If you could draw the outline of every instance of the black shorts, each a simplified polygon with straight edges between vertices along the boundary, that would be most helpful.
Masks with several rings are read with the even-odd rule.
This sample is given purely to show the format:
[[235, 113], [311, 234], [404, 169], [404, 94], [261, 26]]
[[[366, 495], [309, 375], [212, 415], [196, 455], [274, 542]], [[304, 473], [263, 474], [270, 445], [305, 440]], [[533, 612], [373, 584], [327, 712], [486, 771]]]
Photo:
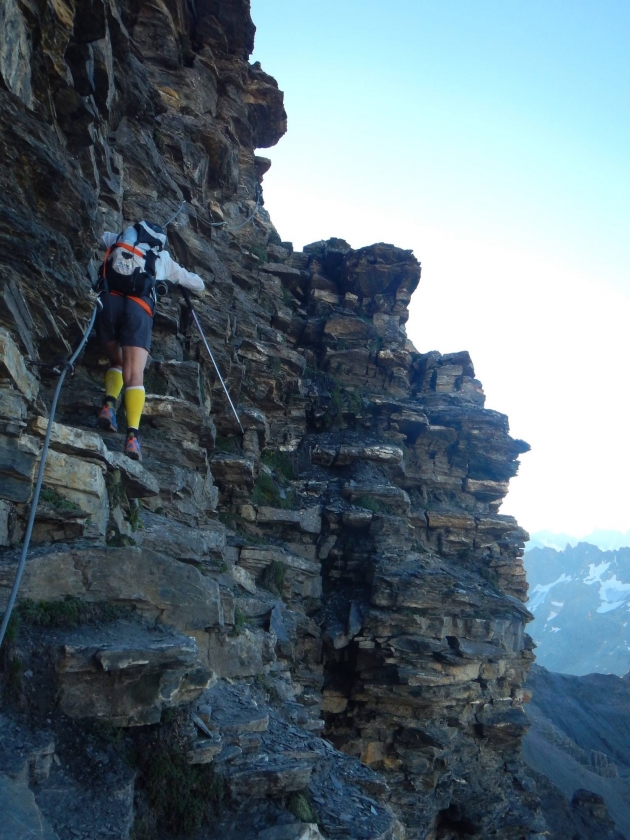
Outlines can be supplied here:
[[[153, 319], [140, 303], [131, 298], [110, 293], [108, 299], [103, 299], [103, 308], [99, 313], [97, 320], [97, 331], [100, 341], [104, 344], [117, 340], [121, 347], [140, 347], [150, 351], [152, 333]], [[140, 298], [152, 312], [154, 308], [153, 301], [149, 298]]]

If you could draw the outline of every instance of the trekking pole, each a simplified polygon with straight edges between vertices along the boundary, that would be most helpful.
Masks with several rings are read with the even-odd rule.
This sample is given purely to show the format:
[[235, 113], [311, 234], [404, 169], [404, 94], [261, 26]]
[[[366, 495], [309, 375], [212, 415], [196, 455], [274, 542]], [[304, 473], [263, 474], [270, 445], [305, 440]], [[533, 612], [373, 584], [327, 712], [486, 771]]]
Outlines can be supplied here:
[[244, 431], [237, 412], [230, 396], [227, 388], [214, 357], [207, 340], [204, 334], [195, 310], [193, 307], [188, 288], [180, 286], [182, 293], [189, 308], [198, 330], [218, 376], [232, 410], [243, 435]]

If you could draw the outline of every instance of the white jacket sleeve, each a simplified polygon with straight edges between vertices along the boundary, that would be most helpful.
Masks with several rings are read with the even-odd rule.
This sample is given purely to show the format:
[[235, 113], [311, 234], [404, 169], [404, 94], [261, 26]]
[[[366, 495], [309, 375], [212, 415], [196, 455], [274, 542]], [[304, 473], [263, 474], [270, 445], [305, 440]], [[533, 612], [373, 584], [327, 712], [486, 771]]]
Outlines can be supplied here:
[[204, 281], [197, 274], [189, 272], [174, 261], [166, 251], [161, 251], [156, 264], [156, 279], [161, 280], [166, 280], [194, 291], [202, 291], [204, 288]]
[[118, 234], [107, 231], [105, 231], [102, 236], [99, 244], [102, 250], [106, 250], [112, 246], [116, 241], [118, 237]]

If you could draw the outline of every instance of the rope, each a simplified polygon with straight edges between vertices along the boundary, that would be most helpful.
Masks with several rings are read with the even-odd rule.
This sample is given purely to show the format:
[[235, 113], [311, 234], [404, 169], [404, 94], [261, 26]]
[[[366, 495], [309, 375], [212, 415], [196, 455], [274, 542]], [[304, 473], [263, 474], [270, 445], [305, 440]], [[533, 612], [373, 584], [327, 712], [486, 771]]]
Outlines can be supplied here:
[[[233, 233], [241, 229], [254, 219], [261, 205], [262, 193], [259, 185], [257, 185], [257, 195], [255, 208], [249, 217], [242, 223], [233, 228], [230, 228], [227, 232]], [[218, 227], [227, 226], [228, 222], [212, 223], [209, 224], [213, 227]]]
[[[262, 196], [262, 191], [258, 183], [256, 193], [256, 204], [253, 211], [244, 222], [232, 228], [228, 228], [229, 223], [225, 221], [219, 222], [206, 222], [210, 227], [221, 228], [227, 228], [226, 232], [233, 233], [241, 229], [251, 222], [256, 216], [261, 206]], [[162, 226], [166, 229], [178, 216], [187, 202], [183, 201], [175, 214]], [[192, 205], [191, 210], [196, 217], [200, 216]]]
[[163, 226], [165, 230], [177, 217], [180, 213], [184, 207], [186, 202], [184, 201], [183, 200], [178, 209], [175, 213]]
[[69, 359], [58, 364], [62, 368], [51, 406], [49, 420], [42, 450], [41, 459], [32, 501], [21, 555], [16, 575], [0, 630], [0, 648], [3, 642], [5, 635], [17, 597], [26, 562], [42, 485], [45, 466], [58, 400], [65, 377], [68, 371], [73, 371], [74, 364], [88, 339], [99, 309], [103, 305], [99, 299], [95, 306], [87, 328], [77, 349]]
[[[251, 222], [257, 214], [261, 206], [262, 196], [260, 185], [257, 185], [256, 198], [256, 204], [254, 210], [246, 220], [233, 228], [229, 228], [227, 232], [232, 233], [241, 229]], [[219, 228], [228, 226], [228, 222], [223, 221], [221, 222], [209, 222], [210, 226]], [[197, 216], [197, 214], [193, 207], [193, 211]]]

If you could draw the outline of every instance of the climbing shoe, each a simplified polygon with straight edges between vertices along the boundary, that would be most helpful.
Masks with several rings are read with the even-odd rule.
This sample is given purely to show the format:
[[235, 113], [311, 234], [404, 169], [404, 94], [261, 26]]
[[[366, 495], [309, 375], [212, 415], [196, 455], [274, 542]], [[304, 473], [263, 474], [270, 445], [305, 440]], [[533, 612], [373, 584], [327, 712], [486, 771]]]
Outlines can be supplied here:
[[97, 422], [99, 427], [100, 428], [106, 431], [115, 432], [118, 430], [116, 417], [115, 406], [109, 402], [105, 402], [100, 411]]
[[130, 458], [137, 461], [141, 461], [142, 459], [140, 444], [138, 439], [134, 433], [128, 433], [125, 445], [125, 454]]

